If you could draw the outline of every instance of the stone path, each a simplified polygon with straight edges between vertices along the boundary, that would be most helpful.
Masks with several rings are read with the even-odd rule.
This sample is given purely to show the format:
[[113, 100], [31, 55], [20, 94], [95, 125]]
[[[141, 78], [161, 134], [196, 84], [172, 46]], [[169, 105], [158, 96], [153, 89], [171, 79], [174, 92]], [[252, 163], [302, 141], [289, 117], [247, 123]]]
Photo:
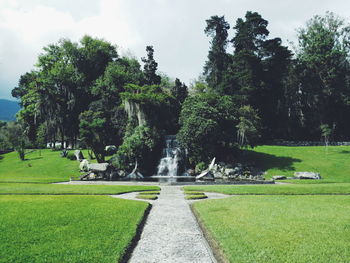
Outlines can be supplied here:
[[[199, 263], [216, 262], [211, 250], [199, 227], [197, 222], [189, 207], [189, 202], [185, 200], [180, 186], [161, 186], [161, 193], [158, 200], [154, 201], [139, 241], [131, 256], [130, 262], [134, 263], [164, 262]], [[135, 198], [133, 194], [119, 195], [114, 197], [131, 199]]]

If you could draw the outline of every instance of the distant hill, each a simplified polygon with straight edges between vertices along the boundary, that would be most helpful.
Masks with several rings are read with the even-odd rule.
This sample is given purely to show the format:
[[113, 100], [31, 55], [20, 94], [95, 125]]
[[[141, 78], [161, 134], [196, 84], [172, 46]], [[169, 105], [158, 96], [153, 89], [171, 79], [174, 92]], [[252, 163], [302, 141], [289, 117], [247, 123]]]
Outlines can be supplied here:
[[5, 121], [11, 121], [15, 120], [15, 116], [16, 114], [20, 109], [18, 102], [4, 99], [0, 99], [0, 120]]

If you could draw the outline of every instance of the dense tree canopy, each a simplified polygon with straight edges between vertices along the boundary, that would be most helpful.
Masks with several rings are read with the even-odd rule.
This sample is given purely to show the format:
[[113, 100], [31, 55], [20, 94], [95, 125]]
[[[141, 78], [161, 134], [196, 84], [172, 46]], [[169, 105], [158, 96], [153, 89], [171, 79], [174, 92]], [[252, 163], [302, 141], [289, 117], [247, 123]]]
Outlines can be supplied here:
[[[331, 13], [313, 17], [298, 33], [298, 46], [293, 54], [282, 42], [280, 38], [269, 38], [268, 22], [259, 13], [250, 11], [234, 22], [232, 29], [224, 16], [210, 16], [203, 31], [211, 39], [208, 56], [203, 69], [203, 73], [189, 88], [177, 78], [173, 79], [159, 72], [152, 45], [146, 47], [146, 56], [141, 59], [142, 64], [134, 58], [120, 56], [116, 47], [107, 41], [86, 36], [76, 43], [66, 39], [44, 47], [33, 70], [22, 75], [16, 88], [12, 90], [12, 95], [20, 100], [22, 108], [17, 117], [20, 124], [3, 125], [2, 130], [13, 129], [13, 133], [27, 136], [32, 147], [41, 147], [48, 142], [61, 141], [62, 148], [68, 145], [86, 147], [92, 151], [99, 162], [105, 161], [105, 145], [115, 145], [119, 149], [111, 162], [119, 169], [131, 169], [138, 161], [140, 172], [153, 173], [160, 154], [163, 134], [176, 134], [179, 141], [187, 151], [190, 164], [194, 166], [199, 162], [207, 162], [215, 156], [220, 160], [231, 161], [239, 155], [239, 148], [250, 146], [278, 139], [291, 140], [349, 140], [350, 125], [346, 118], [350, 115], [350, 73], [349, 56], [350, 26], [342, 19]], [[11, 147], [3, 132], [0, 142], [2, 148]], [[13, 145], [17, 149], [23, 148], [24, 139]], [[232, 51], [227, 51], [228, 45], [232, 45]]]

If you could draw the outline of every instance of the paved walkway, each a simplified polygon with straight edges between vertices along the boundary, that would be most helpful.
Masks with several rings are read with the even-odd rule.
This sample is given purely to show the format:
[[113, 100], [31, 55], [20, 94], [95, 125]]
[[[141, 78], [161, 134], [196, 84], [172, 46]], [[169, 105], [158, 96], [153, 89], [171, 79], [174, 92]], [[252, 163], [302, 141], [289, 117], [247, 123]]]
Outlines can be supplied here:
[[[145, 225], [140, 239], [132, 254], [131, 258], [129, 262], [140, 262], [144, 263], [155, 262], [166, 262], [197, 263], [216, 262], [210, 248], [199, 227], [197, 222], [190, 209], [189, 202], [185, 200], [180, 186], [161, 186], [161, 193], [158, 200], [154, 201], [152, 208]], [[133, 199], [134, 195], [128, 194], [121, 196], [114, 197]]]

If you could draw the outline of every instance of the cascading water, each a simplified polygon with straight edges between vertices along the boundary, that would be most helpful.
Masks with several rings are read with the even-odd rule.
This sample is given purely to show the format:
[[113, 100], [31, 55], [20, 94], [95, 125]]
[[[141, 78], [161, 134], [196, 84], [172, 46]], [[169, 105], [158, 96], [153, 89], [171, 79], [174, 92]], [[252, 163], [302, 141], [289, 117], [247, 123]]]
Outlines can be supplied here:
[[182, 175], [183, 172], [179, 165], [180, 160], [181, 162], [182, 152], [176, 139], [176, 136], [172, 135], [167, 135], [169, 136], [165, 136], [165, 146], [166, 146], [163, 150], [163, 154], [159, 164], [158, 167], [157, 176], [165, 176], [172, 177], [180, 175]]

